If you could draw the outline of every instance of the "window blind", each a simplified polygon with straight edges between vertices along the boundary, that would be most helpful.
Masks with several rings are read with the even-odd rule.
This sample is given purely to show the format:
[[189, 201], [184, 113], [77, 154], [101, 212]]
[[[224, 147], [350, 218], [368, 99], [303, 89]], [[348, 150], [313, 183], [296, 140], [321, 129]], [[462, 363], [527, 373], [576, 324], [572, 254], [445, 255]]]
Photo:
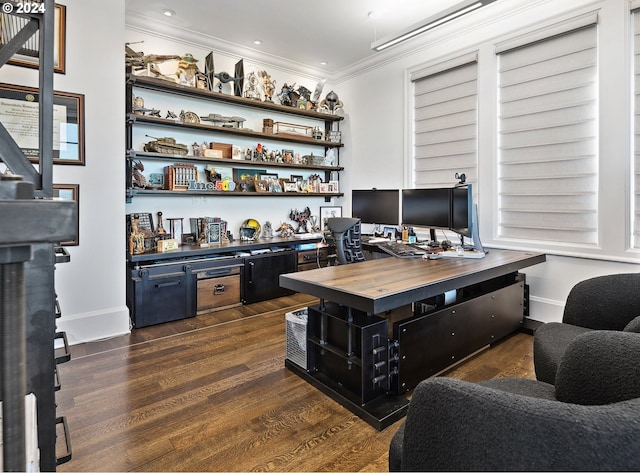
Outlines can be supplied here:
[[499, 237], [565, 244], [598, 245], [598, 154], [597, 63], [597, 25], [586, 26], [498, 53], [499, 82], [498, 231]]
[[469, 182], [475, 182], [477, 178], [477, 63], [473, 54], [474, 60], [463, 64], [450, 63], [452, 67], [429, 74], [417, 73], [412, 78], [414, 93], [414, 145], [412, 181], [413, 188], [450, 186], [456, 182], [455, 173], [465, 173]]
[[[640, 10], [632, 12], [634, 41], [633, 47], [634, 59], [634, 140], [633, 151], [634, 155], [633, 164], [633, 198], [632, 207], [633, 211], [632, 236], [632, 248], [640, 248]], [[634, 7], [640, 7], [640, 3], [631, 5]]]

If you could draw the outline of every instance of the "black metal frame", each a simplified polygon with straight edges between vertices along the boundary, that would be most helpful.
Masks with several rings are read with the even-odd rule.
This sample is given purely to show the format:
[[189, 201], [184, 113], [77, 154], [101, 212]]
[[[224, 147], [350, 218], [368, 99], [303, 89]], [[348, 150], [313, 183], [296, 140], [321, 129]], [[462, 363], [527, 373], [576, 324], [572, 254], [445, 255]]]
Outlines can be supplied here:
[[[12, 280], [10, 287], [0, 286], [0, 318], [2, 322], [2, 344], [0, 348], [3, 409], [3, 465], [4, 471], [24, 471], [26, 467], [25, 442], [24, 396], [28, 392], [35, 393], [37, 405], [38, 439], [41, 471], [56, 471], [56, 451], [55, 361], [54, 357], [55, 313], [54, 265], [56, 260], [54, 242], [74, 238], [75, 228], [64, 223], [71, 219], [75, 221], [77, 209], [72, 202], [61, 202], [34, 198], [51, 199], [53, 190], [53, 68], [54, 0], [43, 0], [44, 13], [17, 14], [18, 2], [4, 0], [4, 4], [12, 4], [14, 14], [30, 20], [11, 40], [0, 48], [0, 67], [7, 63], [18, 51], [28, 38], [39, 30], [39, 131], [40, 163], [38, 171], [29, 161], [0, 122], [0, 159], [12, 173], [22, 177], [3, 177], [0, 181], [0, 218], [6, 230], [0, 239], [0, 272], [16, 275], [9, 278], [3, 277], [3, 281]], [[34, 213], [43, 212], [40, 218], [32, 218]], [[25, 241], [25, 235], [30, 235], [29, 241]], [[8, 14], [8, 7], [2, 10]]]

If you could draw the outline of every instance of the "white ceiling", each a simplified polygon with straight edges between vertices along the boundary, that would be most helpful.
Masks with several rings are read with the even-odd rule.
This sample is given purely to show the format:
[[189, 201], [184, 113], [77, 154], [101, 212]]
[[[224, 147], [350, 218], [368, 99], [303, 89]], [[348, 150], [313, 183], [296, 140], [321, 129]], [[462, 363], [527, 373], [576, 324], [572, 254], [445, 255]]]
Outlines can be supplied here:
[[[371, 50], [371, 43], [449, 8], [463, 0], [220, 0], [125, 0], [127, 21], [150, 30], [157, 29], [173, 32], [177, 38], [197, 33], [271, 56], [283, 58], [289, 61], [333, 74], [377, 54]], [[177, 14], [170, 18], [163, 15], [163, 8], [172, 10]], [[252, 42], [258, 38], [263, 43], [257, 46]], [[161, 51], [144, 51], [148, 53], [167, 54]], [[372, 11], [377, 13], [376, 19], [368, 16]], [[327, 62], [326, 66], [321, 65], [322, 60]]]

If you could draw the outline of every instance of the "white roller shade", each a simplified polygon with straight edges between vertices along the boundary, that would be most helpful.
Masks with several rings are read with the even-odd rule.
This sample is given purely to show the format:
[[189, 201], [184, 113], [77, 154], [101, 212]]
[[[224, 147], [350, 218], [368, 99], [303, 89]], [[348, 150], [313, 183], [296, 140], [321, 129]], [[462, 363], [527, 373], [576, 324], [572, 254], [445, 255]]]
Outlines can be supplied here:
[[597, 29], [595, 24], [507, 50], [499, 55], [499, 148], [498, 167], [499, 189], [499, 237], [584, 245], [598, 245], [598, 121], [597, 86]]
[[477, 64], [474, 54], [472, 62], [464, 64], [455, 64], [451, 69], [441, 70], [431, 75], [417, 74], [411, 77], [420, 77], [413, 81], [414, 93], [414, 126], [413, 187], [437, 187], [451, 185], [455, 180], [455, 172], [466, 173], [468, 182], [475, 182], [477, 178]]

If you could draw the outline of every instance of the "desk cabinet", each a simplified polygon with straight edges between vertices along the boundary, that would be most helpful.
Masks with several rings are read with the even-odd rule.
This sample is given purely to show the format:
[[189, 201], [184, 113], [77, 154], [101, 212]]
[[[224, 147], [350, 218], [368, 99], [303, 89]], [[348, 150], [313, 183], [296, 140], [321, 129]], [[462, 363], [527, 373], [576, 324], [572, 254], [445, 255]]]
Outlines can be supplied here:
[[194, 277], [191, 264], [186, 262], [152, 265], [147, 265], [131, 270], [128, 279], [129, 288], [128, 293], [129, 305], [133, 327], [138, 328], [156, 324], [196, 316], [196, 299]]
[[244, 267], [244, 291], [243, 300], [245, 304], [249, 304], [287, 295], [291, 294], [294, 292], [280, 287], [279, 280], [279, 274], [295, 272], [297, 269], [297, 252], [294, 250], [285, 250], [274, 253], [268, 253], [246, 257]]

